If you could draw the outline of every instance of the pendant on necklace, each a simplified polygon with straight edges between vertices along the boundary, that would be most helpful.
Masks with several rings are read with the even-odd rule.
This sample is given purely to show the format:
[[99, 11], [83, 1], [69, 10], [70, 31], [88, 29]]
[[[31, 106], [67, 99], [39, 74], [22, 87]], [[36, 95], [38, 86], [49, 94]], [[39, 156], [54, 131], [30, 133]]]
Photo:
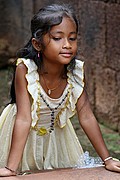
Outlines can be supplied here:
[[51, 90], [49, 88], [48, 90], [48, 94], [50, 95], [51, 94]]

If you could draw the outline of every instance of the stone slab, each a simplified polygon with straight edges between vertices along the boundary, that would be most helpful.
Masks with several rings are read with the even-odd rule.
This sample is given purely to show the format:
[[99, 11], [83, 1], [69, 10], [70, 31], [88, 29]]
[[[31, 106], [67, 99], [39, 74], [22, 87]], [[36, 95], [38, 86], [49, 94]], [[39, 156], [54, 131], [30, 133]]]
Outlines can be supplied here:
[[120, 180], [120, 173], [112, 172], [108, 171], [103, 167], [98, 167], [96, 168], [75, 169], [65, 169], [53, 170], [43, 171], [36, 173], [28, 175], [22, 176], [9, 177], [5, 178], [0, 178], [0, 180]]

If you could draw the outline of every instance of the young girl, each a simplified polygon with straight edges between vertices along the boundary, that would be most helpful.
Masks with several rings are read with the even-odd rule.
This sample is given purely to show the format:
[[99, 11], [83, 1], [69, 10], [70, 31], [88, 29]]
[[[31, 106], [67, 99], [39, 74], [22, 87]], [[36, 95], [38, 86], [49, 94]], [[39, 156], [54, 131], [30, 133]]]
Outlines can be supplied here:
[[[120, 172], [120, 162], [112, 159], [105, 145], [97, 122], [91, 110], [88, 98], [84, 88], [84, 79], [83, 62], [75, 58], [77, 50], [77, 42], [78, 24], [75, 16], [71, 9], [65, 5], [56, 5], [54, 4], [41, 9], [39, 11], [33, 18], [31, 22], [31, 27], [32, 37], [26, 46], [18, 52], [17, 68], [16, 68], [14, 80], [11, 89], [11, 94], [12, 98], [11, 102], [4, 110], [0, 118], [0, 176], [10, 176], [15, 175], [21, 171], [60, 168], [74, 167], [77, 163], [79, 157], [83, 154], [83, 150], [80, 144], [69, 119], [77, 112], [80, 124], [89, 138], [96, 151], [103, 161], [107, 170]], [[80, 163], [84, 164], [84, 161]]]

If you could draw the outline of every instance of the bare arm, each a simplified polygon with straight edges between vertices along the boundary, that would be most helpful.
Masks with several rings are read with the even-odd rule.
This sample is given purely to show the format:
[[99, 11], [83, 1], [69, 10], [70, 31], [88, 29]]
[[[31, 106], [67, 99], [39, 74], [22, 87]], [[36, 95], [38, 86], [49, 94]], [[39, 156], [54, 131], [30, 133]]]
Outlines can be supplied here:
[[[98, 154], [102, 159], [103, 160], [108, 157], [109, 157], [109, 153], [102, 137], [102, 135], [99, 126], [95, 117], [91, 109], [90, 105], [86, 92], [84, 91], [78, 101], [77, 105], [77, 109], [79, 121], [83, 129], [91, 142], [95, 149]], [[109, 169], [108, 163], [112, 162], [114, 160], [110, 160], [106, 162], [106, 168], [110, 170], [117, 171], [119, 171], [120, 173], [120, 168], [117, 166], [120, 166], [120, 164], [118, 161], [116, 166], [115, 164], [114, 167], [111, 167], [111, 165]], [[116, 162], [115, 163], [116, 165]]]
[[30, 103], [29, 96], [27, 89], [27, 82], [25, 78], [25, 73], [26, 75], [27, 70], [24, 64], [19, 64], [16, 70], [15, 80], [15, 84], [16, 100], [17, 110], [16, 121], [15, 121], [13, 133], [12, 138], [12, 142], [10, 151], [7, 166], [10, 168], [14, 170], [17, 170], [18, 166], [22, 156], [26, 141], [29, 133], [31, 122], [31, 110], [30, 112], [31, 107]]

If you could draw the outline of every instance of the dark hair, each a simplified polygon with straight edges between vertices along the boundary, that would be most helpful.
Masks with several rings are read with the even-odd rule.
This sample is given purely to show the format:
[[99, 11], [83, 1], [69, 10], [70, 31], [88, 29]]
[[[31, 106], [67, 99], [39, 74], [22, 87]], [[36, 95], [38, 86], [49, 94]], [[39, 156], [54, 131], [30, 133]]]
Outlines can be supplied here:
[[53, 4], [51, 5], [50, 5], [40, 9], [34, 16], [31, 21], [31, 37], [29, 41], [25, 46], [25, 47], [19, 50], [17, 54], [18, 56], [19, 57], [33, 59], [37, 66], [40, 67], [42, 62], [42, 55], [41, 53], [40, 60], [37, 56], [37, 52], [32, 45], [32, 43], [31, 41], [33, 37], [37, 39], [38, 39], [42, 46], [44, 46], [43, 41], [42, 43], [43, 35], [44, 35], [50, 31], [51, 27], [52, 27], [61, 23], [63, 18], [63, 17], [67, 17], [71, 18], [75, 21], [77, 30], [78, 32], [78, 23], [75, 15], [73, 11], [73, 10], [70, 5], [62, 4], [64, 5]]
[[[57, 4], [53, 4], [42, 8], [34, 15], [31, 21], [31, 37], [28, 43], [26, 44], [24, 48], [20, 49], [17, 53], [17, 57], [20, 58], [28, 58], [33, 60], [38, 67], [39, 68], [43, 67], [42, 66], [42, 54], [40, 54], [40, 60], [37, 55], [38, 53], [34, 48], [32, 45], [32, 41], [31, 41], [33, 37], [39, 40], [39, 41], [43, 48], [45, 48], [42, 39], [43, 41], [43, 36], [50, 31], [53, 26], [56, 25], [60, 24], [62, 21], [63, 17], [67, 17], [73, 19], [73, 20], [76, 24], [76, 30], [78, 33], [78, 23], [75, 15], [71, 6], [69, 5], [63, 4], [61, 5]], [[69, 70], [72, 72], [75, 66], [75, 56], [68, 65], [65, 65], [65, 69], [67, 72], [67, 68], [69, 64]], [[12, 99], [14, 99], [12, 102], [15, 101], [15, 96], [14, 94], [14, 98], [12, 94], [14, 87], [12, 84], [11, 95]]]

